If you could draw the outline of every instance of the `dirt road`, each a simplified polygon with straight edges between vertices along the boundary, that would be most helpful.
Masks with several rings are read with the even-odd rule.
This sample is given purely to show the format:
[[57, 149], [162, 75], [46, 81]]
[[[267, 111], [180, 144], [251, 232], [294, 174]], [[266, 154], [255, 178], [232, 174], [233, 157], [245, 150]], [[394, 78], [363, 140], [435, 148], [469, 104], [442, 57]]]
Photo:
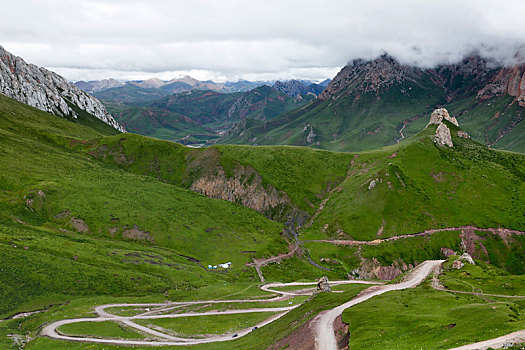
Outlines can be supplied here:
[[525, 329], [520, 331], [514, 332], [500, 337], [480, 342], [457, 347], [450, 350], [484, 350], [490, 348], [501, 348], [507, 345], [513, 344], [515, 345], [525, 343]]
[[334, 328], [334, 322], [337, 317], [341, 315], [344, 310], [371, 298], [389, 291], [406, 289], [415, 287], [423, 281], [431, 272], [440, 267], [444, 260], [430, 260], [424, 262], [413, 269], [403, 282], [397, 284], [383, 285], [378, 287], [374, 287], [368, 293], [364, 292], [359, 296], [333, 309], [325, 311], [319, 314], [314, 321], [315, 325], [316, 341], [316, 348], [319, 350], [337, 350], [337, 345]]
[[496, 233], [503, 237], [507, 235], [511, 236], [514, 235], [525, 235], [525, 231], [496, 228], [480, 228], [473, 226], [460, 226], [458, 227], [452, 227], [426, 230], [418, 233], [400, 235], [381, 239], [377, 239], [370, 241], [346, 240], [330, 240], [326, 239], [312, 240], [306, 240], [300, 241], [301, 243], [306, 242], [318, 242], [329, 243], [337, 245], [359, 246], [360, 245], [378, 245], [382, 243], [396, 240], [403, 239], [426, 236], [442, 232], [451, 231], [472, 230], [482, 232], [487, 232]]
[[[215, 311], [211, 311], [200, 313], [188, 313], [144, 316], [140, 315], [128, 317], [118, 316], [110, 316], [95, 318], [84, 318], [70, 319], [54, 322], [44, 327], [42, 331], [42, 335], [57, 339], [80, 342], [120, 345], [163, 346], [170, 345], [185, 345], [200, 344], [232, 340], [233, 338], [231, 333], [199, 339], [173, 337], [169, 335], [149, 329], [145, 330], [146, 327], [138, 325], [138, 329], [165, 339], [152, 341], [142, 340], [131, 340], [105, 339], [89, 337], [77, 337], [62, 335], [57, 332], [57, 328], [66, 324], [81, 322], [96, 322], [113, 321], [122, 322], [132, 327], [136, 325], [132, 320], [142, 320], [168, 318], [193, 317], [232, 314], [254, 313], [259, 312], [276, 312], [277, 314], [258, 324], [257, 327], [261, 327], [274, 321], [299, 305], [277, 308], [259, 308], [235, 310]], [[235, 332], [240, 337], [249, 333], [253, 328], [249, 328]], [[120, 305], [127, 306], [125, 303]]]
[[[179, 302], [156, 304], [125, 304], [121, 303], [96, 306], [95, 311], [99, 317], [95, 318], [80, 318], [57, 321], [47, 325], [42, 330], [41, 334], [55, 339], [65, 340], [78, 342], [123, 345], [157, 346], [202, 344], [232, 340], [244, 336], [252, 331], [253, 327], [230, 333], [202, 338], [188, 338], [176, 337], [133, 322], [137, 320], [206, 316], [263, 312], [275, 312], [273, 316], [256, 325], [259, 328], [274, 321], [300, 305], [300, 304], [285, 307], [238, 309], [219, 311], [196, 312], [175, 314], [164, 313], [173, 309], [191, 305], [227, 303], [266, 302], [273, 302], [288, 299], [295, 296], [312, 294], [314, 290], [296, 292], [274, 290], [270, 288], [293, 286], [305, 286], [316, 285], [318, 282], [295, 282], [293, 283], [272, 283], [261, 286], [262, 290], [279, 294], [275, 298], [267, 299], [243, 300], [214, 300]], [[103, 322], [105, 321], [113, 321], [125, 324], [136, 329], [142, 333], [148, 334], [156, 338], [156, 340], [105, 339], [86, 336], [81, 337], [62, 335], [57, 329], [62, 325], [80, 322]], [[120, 316], [109, 313], [106, 309], [119, 307], [154, 308], [135, 316]], [[374, 282], [345, 280], [330, 282], [331, 286], [353, 283], [378, 284]], [[238, 334], [234, 339], [233, 334]]]

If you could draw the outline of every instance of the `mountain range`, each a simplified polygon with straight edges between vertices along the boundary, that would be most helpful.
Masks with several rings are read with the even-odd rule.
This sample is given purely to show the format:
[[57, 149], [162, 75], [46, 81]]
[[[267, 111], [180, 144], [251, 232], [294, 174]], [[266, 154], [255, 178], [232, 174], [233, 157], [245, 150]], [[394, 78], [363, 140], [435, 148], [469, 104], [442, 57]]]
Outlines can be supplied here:
[[248, 91], [227, 93], [209, 90], [194, 89], [177, 93], [170, 93], [162, 87], [145, 87], [131, 84], [94, 93], [95, 97], [101, 99], [113, 116], [129, 130], [143, 135], [156, 137], [184, 143], [197, 143], [202, 144], [218, 138], [235, 123], [246, 118], [261, 120], [271, 119], [283, 113], [300, 107], [312, 101], [324, 89], [323, 85], [297, 80], [291, 80], [282, 82], [278, 81], [271, 86], [262, 85]]
[[[123, 93], [127, 90], [125, 89], [133, 86], [148, 89], [159, 89], [168, 94], [184, 92], [194, 90], [208, 90], [225, 93], [240, 92], [246, 92], [263, 85], [273, 85], [276, 81], [250, 81], [244, 80], [232, 81], [228, 81], [224, 83], [218, 83], [210, 80], [206, 81], [200, 81], [189, 76], [185, 76], [181, 78], [177, 78], [166, 81], [155, 78], [145, 80], [125, 81], [125, 82], [114, 79], [108, 79], [88, 81], [78, 81], [74, 83], [79, 88], [91, 94], [118, 87], [125, 87], [119, 91]], [[297, 84], [309, 86], [315, 82], [304, 80], [296, 80]], [[318, 84], [319, 86], [326, 87], [331, 79], [326, 79]], [[304, 91], [306, 89], [300, 88]]]
[[435, 108], [445, 107], [458, 119], [473, 138], [491, 147], [525, 152], [524, 104], [525, 100], [525, 66], [502, 67], [479, 56], [472, 55], [455, 64], [451, 64], [425, 69], [402, 64], [392, 57], [385, 54], [374, 60], [355, 60], [343, 68], [320, 95], [313, 102], [268, 121], [242, 120], [230, 130], [227, 136], [217, 141], [222, 143], [304, 145], [320, 148], [345, 151], [371, 149], [393, 144], [419, 131], [424, 124], [425, 117]]

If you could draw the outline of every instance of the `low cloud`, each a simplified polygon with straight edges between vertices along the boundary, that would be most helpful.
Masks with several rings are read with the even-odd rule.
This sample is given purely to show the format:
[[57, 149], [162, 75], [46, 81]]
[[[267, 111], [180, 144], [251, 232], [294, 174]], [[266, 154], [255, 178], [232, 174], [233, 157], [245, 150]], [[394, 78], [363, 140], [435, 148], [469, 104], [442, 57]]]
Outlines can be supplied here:
[[356, 58], [373, 58], [385, 51], [405, 63], [426, 67], [454, 62], [474, 51], [508, 65], [516, 61], [516, 54], [525, 43], [525, 2], [512, 0], [502, 1], [443, 0], [434, 2], [416, 0], [378, 1], [297, 1], [293, 0], [279, 1], [196, 0], [190, 1], [122, 1], [19, 0], [10, 4], [10, 14], [0, 22], [0, 45], [30, 62], [52, 68], [72, 80], [114, 77], [121, 79], [141, 79], [149, 77], [169, 78], [192, 73], [201, 77], [218, 80], [253, 79], [322, 79], [330, 77], [349, 61]]

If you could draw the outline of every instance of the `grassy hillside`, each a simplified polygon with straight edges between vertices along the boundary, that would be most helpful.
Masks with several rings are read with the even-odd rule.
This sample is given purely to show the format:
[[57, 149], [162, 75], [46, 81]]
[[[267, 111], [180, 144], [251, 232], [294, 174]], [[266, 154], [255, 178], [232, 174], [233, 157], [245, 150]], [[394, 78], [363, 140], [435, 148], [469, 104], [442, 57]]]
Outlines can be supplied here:
[[[23, 319], [0, 322], [0, 344], [8, 346], [12, 343], [5, 335], [14, 333], [35, 336], [43, 322], [91, 313], [90, 308], [101, 303], [226, 298], [259, 295], [255, 268], [245, 265], [255, 259], [287, 252], [289, 243], [282, 234], [284, 227], [309, 221], [299, 232], [299, 240], [326, 239], [350, 239], [369, 240], [419, 232], [428, 229], [464, 225], [525, 230], [525, 156], [515, 153], [490, 150], [474, 141], [455, 137], [457, 128], [449, 124], [453, 134], [454, 148], [436, 146], [431, 139], [435, 125], [396, 145], [374, 151], [352, 154], [298, 147], [219, 145], [203, 149], [193, 149], [174, 143], [132, 134], [113, 135], [106, 129], [70, 122], [0, 96], [0, 299], [0, 318], [20, 312], [46, 308], [50, 310]], [[442, 256], [441, 247], [461, 250], [459, 232], [442, 232], [429, 237], [408, 238], [372, 246], [355, 247], [337, 246], [329, 242], [304, 242], [302, 247], [313, 261], [332, 271], [320, 270], [302, 255], [260, 268], [268, 281], [314, 280], [325, 274], [331, 279], [342, 278], [366, 261], [375, 261], [383, 267], [402, 260], [408, 264]], [[474, 246], [479, 258], [505, 268], [497, 282], [520, 285], [520, 277], [504, 280], [509, 273], [524, 274], [524, 236], [503, 240], [499, 235], [473, 231], [479, 239]], [[221, 346], [264, 348], [292, 331], [323, 309], [341, 302], [342, 295], [317, 296], [264, 331], [267, 337], [250, 336]], [[289, 211], [274, 217], [272, 210], [258, 212], [243, 206], [245, 197], [228, 196], [248, 190], [246, 196], [264, 203], [285, 197]], [[225, 186], [218, 200], [190, 191], [199, 180], [209, 179], [211, 186]], [[41, 348], [73, 345], [38, 338], [29, 347]], [[232, 269], [209, 270], [206, 265], [233, 262]], [[452, 275], [445, 283], [456, 286], [461, 276]], [[292, 221], [297, 212], [303, 213], [304, 222]]]
[[[435, 87], [429, 85], [424, 87], [414, 84], [394, 86], [386, 93], [379, 96], [374, 93], [368, 93], [356, 96], [354, 95], [336, 100], [321, 101], [317, 100], [305, 107], [292, 111], [264, 124], [256, 123], [232, 131], [229, 136], [218, 141], [222, 143], [299, 145], [341, 151], [358, 151], [374, 149], [391, 144], [401, 137], [400, 131], [404, 120], [420, 118], [430, 112], [436, 104], [443, 102], [439, 90]], [[309, 130], [313, 130], [314, 137], [308, 140]], [[418, 131], [406, 132], [405, 137], [412, 135]], [[412, 103], [407, 103], [408, 97]]]
[[452, 227], [467, 225], [524, 229], [525, 169], [524, 156], [516, 153], [492, 151], [475, 142], [454, 136], [456, 127], [451, 125], [455, 148], [435, 146], [430, 136], [435, 132], [435, 126], [430, 127], [409, 140], [398, 145], [376, 151], [357, 154], [349, 176], [344, 182], [341, 191], [334, 193], [312, 226], [304, 231], [304, 238], [346, 237], [361, 240], [370, 240], [409, 233], [417, 233], [429, 228]]
[[[365, 347], [373, 349], [398, 348], [420, 348], [445, 349], [471, 343], [494, 338], [523, 328], [525, 324], [525, 300], [490, 296], [490, 297], [451, 293], [433, 290], [428, 282], [412, 290], [398, 291], [387, 293], [350, 308], [343, 312], [343, 321], [349, 324], [349, 347]], [[504, 272], [494, 268], [488, 273], [483, 269], [469, 265], [460, 270], [446, 271], [443, 277], [449, 279], [449, 274], [460, 275], [459, 280], [469, 284], [469, 272], [477, 270], [476, 279], [489, 289], [499, 284], [512, 281], [512, 277], [506, 276]], [[524, 282], [522, 277], [519, 283], [514, 281], [515, 286], [519, 284], [519, 294], [524, 295]], [[492, 275], [496, 272], [501, 276], [495, 284]]]
[[[76, 143], [72, 146], [99, 160], [103, 160], [108, 166], [117, 166], [130, 172], [153, 176], [164, 182], [187, 188], [198, 178], [208, 174], [215, 175], [221, 167], [228, 177], [235, 177], [235, 170], [242, 166], [252, 167], [262, 178], [263, 184], [272, 186], [279, 191], [283, 191], [291, 200], [292, 204], [307, 212], [312, 213], [329, 190], [344, 178], [348, 166], [353, 156], [349, 154], [295, 147], [250, 147], [219, 145], [208, 148], [195, 149], [184, 147], [175, 143], [162, 141], [131, 134], [126, 134], [100, 138], [86, 143]], [[248, 186], [254, 178], [245, 178], [243, 183]]]
[[[179, 187], [165, 183], [153, 177], [124, 171], [114, 166], [95, 161], [83, 153], [73, 151], [69, 146], [85, 141], [70, 137], [101, 138], [101, 134], [93, 130], [36, 110], [1, 96], [0, 132], [2, 136], [0, 170], [0, 218], [3, 270], [1, 299], [11, 301], [2, 304], [2, 313], [15, 310], [26, 302], [50, 294], [109, 294], [118, 290], [122, 293], [140, 294], [178, 288], [182, 285], [191, 288], [218, 277], [238, 279], [246, 274], [244, 265], [253, 257], [271, 256], [286, 250], [286, 243], [281, 236], [282, 225], [271, 221], [252, 210], [229, 202], [211, 199]], [[151, 265], [159, 270], [134, 282], [128, 278], [137, 265]], [[224, 275], [206, 272], [202, 266], [233, 261], [232, 271]], [[196, 272], [181, 271], [173, 261], [186, 261]], [[171, 279], [162, 270], [167, 268], [174, 276], [184, 273], [184, 277]], [[122, 279], [127, 280], [128, 287], [119, 288]], [[31, 272], [31, 266], [39, 266], [40, 273]], [[254, 275], [251, 270], [245, 278], [251, 279]], [[31, 288], [42, 283], [47, 287]], [[99, 248], [92, 250], [88, 248], [92, 244]], [[80, 285], [76, 288], [71, 284], [75, 281]], [[115, 266], [113, 271], [107, 266]], [[204, 273], [210, 277], [200, 277]]]
[[185, 144], [192, 144], [214, 139], [220, 136], [214, 130], [201, 126], [196, 122], [180, 114], [157, 108], [128, 106], [124, 104], [109, 102], [105, 102], [106, 108], [118, 122], [125, 126], [127, 131], [156, 138], [179, 142]]

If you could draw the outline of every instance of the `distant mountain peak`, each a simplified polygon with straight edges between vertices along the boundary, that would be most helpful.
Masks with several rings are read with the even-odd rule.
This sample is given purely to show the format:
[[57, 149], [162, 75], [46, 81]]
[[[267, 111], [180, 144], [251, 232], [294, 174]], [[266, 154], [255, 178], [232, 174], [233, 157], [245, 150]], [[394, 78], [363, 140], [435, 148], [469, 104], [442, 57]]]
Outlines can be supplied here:
[[124, 83], [118, 80], [111, 78], [107, 79], [96, 81], [78, 81], [74, 83], [80, 89], [91, 94], [112, 88], [117, 87], [124, 85]]
[[124, 132], [125, 130], [119, 123], [115, 121], [102, 104], [95, 98], [80, 89], [61, 76], [44, 68], [31, 64], [26, 63], [23, 59], [10, 53], [0, 46], [0, 91], [7, 96], [29, 105], [50, 113], [64, 117], [71, 117], [76, 119], [78, 116], [73, 107], [77, 108], [92, 115], [118, 130]]
[[372, 92], [378, 94], [382, 91], [397, 83], [403, 83], [407, 81], [415, 82], [421, 71], [420, 69], [400, 64], [396, 59], [387, 54], [383, 54], [373, 60], [356, 59], [344, 67], [328, 85], [324, 92], [319, 96], [320, 100], [335, 99], [354, 93], [359, 94]]
[[311, 94], [316, 96], [324, 90], [324, 86], [318, 84], [314, 84], [307, 82], [293, 79], [281, 82], [283, 81], [278, 81], [273, 84], [272, 89], [279, 91], [291, 97], [296, 97], [300, 95]]

